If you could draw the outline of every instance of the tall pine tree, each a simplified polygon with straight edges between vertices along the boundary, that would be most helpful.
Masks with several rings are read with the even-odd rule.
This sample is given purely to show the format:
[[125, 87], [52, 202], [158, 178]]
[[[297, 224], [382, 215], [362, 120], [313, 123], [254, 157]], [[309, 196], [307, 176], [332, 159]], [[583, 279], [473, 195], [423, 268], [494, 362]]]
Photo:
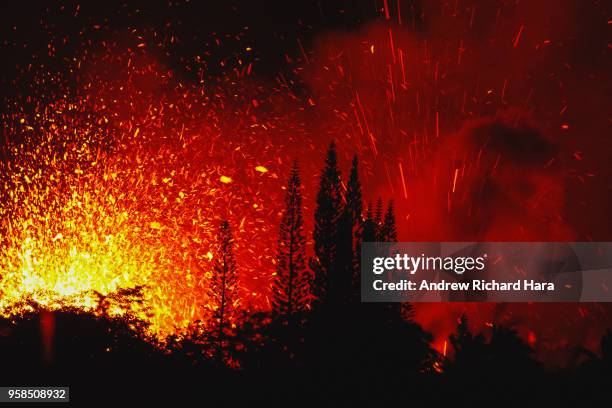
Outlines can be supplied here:
[[306, 257], [306, 242], [303, 229], [302, 202], [301, 183], [297, 161], [295, 161], [290, 174], [285, 197], [285, 210], [282, 217], [280, 227], [277, 254], [277, 262], [276, 275], [273, 282], [273, 291], [272, 306], [275, 313], [290, 320], [295, 313], [303, 311], [307, 308], [310, 300], [309, 287], [309, 278], [305, 263]]
[[235, 303], [237, 299], [237, 291], [238, 287], [237, 283], [236, 265], [233, 252], [233, 239], [229, 221], [223, 220], [218, 231], [217, 245], [214, 257], [214, 266], [209, 289], [209, 298], [213, 311], [213, 316], [216, 326], [217, 345], [216, 358], [223, 360], [223, 343], [226, 331], [230, 324], [232, 319], [235, 314]]
[[374, 219], [376, 227], [376, 241], [382, 241], [381, 238], [381, 229], [383, 221], [384, 211], [384, 207], [382, 198], [379, 197], [377, 200]]
[[347, 187], [346, 200], [346, 205], [350, 215], [353, 225], [354, 251], [355, 255], [359, 255], [359, 249], [363, 231], [363, 203], [361, 187], [358, 172], [358, 158], [356, 154], [353, 159]]
[[352, 263], [350, 272], [351, 276], [354, 298], [359, 294], [359, 280], [361, 257], [361, 245], [364, 226], [363, 213], [363, 202], [361, 186], [358, 173], [358, 158], [356, 154], [353, 159], [347, 186], [346, 199], [346, 208], [350, 215], [352, 231]]
[[366, 215], [363, 228], [362, 242], [375, 242], [377, 239], [377, 226], [372, 213], [372, 204], [370, 203], [367, 208]]
[[353, 224], [355, 238], [360, 238], [363, 226], [363, 203], [361, 187], [358, 174], [358, 158], [356, 154], [353, 159], [347, 186], [346, 199], [346, 205], [351, 217]]
[[383, 221], [382, 225], [380, 229], [380, 240], [383, 242], [397, 242], [397, 233], [396, 222], [394, 212], [393, 201], [389, 201], [389, 202]]
[[327, 153], [324, 168], [321, 175], [319, 190], [317, 195], [313, 235], [315, 256], [310, 264], [314, 274], [313, 293], [319, 302], [325, 302], [328, 294], [329, 281], [332, 276], [335, 262], [337, 224], [342, 208], [342, 202], [340, 173], [338, 169], [335, 143], [332, 142]]
[[351, 298], [351, 293], [353, 289], [354, 257], [354, 253], [353, 224], [350, 209], [346, 205], [341, 213], [337, 223], [336, 244], [336, 251], [334, 259], [333, 271], [329, 277], [329, 282], [327, 298], [327, 303], [335, 311], [342, 311]]

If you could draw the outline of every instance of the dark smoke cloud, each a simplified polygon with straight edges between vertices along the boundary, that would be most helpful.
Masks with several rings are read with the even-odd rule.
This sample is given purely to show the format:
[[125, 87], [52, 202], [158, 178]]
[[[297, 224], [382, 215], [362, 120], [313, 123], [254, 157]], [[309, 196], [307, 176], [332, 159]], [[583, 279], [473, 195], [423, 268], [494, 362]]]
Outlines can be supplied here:
[[447, 136], [435, 150], [420, 179], [411, 191], [414, 200], [406, 205], [406, 210], [416, 214], [408, 223], [407, 229], [421, 240], [434, 239], [475, 241], [530, 241], [545, 240], [556, 241], [573, 239], [573, 234], [562, 216], [565, 200], [565, 193], [562, 172], [558, 165], [557, 145], [525, 120], [517, 118], [518, 112], [494, 118], [485, 118], [466, 122], [461, 130]]

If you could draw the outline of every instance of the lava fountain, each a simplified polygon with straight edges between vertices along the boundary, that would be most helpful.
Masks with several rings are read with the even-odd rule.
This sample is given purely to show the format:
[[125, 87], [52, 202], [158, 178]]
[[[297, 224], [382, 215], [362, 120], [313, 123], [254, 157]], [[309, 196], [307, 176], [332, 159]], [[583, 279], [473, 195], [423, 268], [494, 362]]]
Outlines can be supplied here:
[[[122, 54], [111, 51], [81, 59], [73, 66], [77, 84], [70, 88], [60, 76], [52, 79], [61, 84], [48, 103], [29, 99], [13, 113], [3, 118], [6, 147], [2, 153], [0, 225], [3, 240], [0, 252], [0, 313], [14, 316], [40, 305], [49, 310], [71, 307], [117, 315], [132, 315], [149, 323], [150, 334], [160, 337], [178, 332], [197, 320], [206, 321], [208, 310], [206, 285], [212, 266], [215, 224], [221, 219], [229, 219], [238, 237], [248, 230], [249, 240], [237, 239], [236, 256], [250, 266], [241, 276], [241, 304], [246, 308], [266, 306], [274, 233], [267, 230], [278, 210], [274, 207], [277, 175], [268, 169], [272, 160], [269, 128], [254, 115], [238, 107], [241, 102], [207, 88], [208, 84], [185, 85], [173, 79], [173, 73], [144, 55], [131, 50]], [[123, 290], [141, 290], [142, 300], [122, 303], [112, 295]], [[37, 80], [37, 85], [52, 90], [45, 78]]]

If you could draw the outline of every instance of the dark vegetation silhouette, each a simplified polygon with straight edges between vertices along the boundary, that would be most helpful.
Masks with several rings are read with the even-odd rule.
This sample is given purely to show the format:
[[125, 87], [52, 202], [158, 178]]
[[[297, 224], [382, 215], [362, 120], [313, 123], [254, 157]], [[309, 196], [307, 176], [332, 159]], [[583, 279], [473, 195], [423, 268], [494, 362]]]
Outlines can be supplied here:
[[510, 328], [493, 325], [483, 333], [473, 333], [465, 316], [458, 321], [456, 330], [448, 339], [448, 355], [441, 355], [432, 348], [432, 337], [413, 321], [411, 304], [362, 303], [359, 299], [360, 243], [381, 240], [394, 242], [398, 240], [393, 203], [377, 199], [375, 208], [370, 204], [364, 209], [357, 156], [353, 160], [345, 190], [342, 186], [335, 144], [331, 144], [327, 152], [316, 201], [312, 257], [307, 268], [306, 234], [303, 219], [302, 186], [297, 161], [290, 170], [279, 232], [275, 274], [272, 281], [271, 311], [250, 313], [236, 308], [238, 283], [231, 228], [227, 220], [220, 223], [208, 296], [212, 307], [210, 323], [195, 322], [185, 336], [171, 336], [164, 345], [146, 336], [147, 323], [128, 317], [111, 316], [111, 309], [142, 302], [142, 288], [127, 289], [108, 295], [96, 294], [99, 308], [91, 312], [68, 308], [51, 314], [29, 299], [23, 305], [29, 312], [17, 317], [0, 319], [0, 385], [70, 385], [71, 399], [79, 405], [101, 404], [124, 400], [140, 404], [144, 402], [197, 401], [204, 406], [242, 406], [256, 404], [292, 406], [384, 406], [395, 404], [478, 406], [486, 405], [519, 406], [549, 405], [592, 406], [609, 398], [608, 388], [612, 383], [612, 330], [602, 337], [600, 351], [577, 350], [577, 362], [569, 368], [550, 370], [535, 359], [533, 350]]
[[231, 327], [231, 322], [235, 316], [235, 302], [237, 295], [238, 284], [237, 280], [236, 267], [233, 251], [233, 237], [229, 222], [225, 220], [221, 222], [219, 229], [216, 248], [214, 255], [214, 265], [212, 275], [209, 286], [209, 302], [213, 310], [212, 317], [215, 325], [216, 341], [216, 347], [215, 358], [222, 361], [224, 360], [224, 343], [226, 335]]
[[335, 278], [334, 269], [338, 242], [336, 238], [338, 232], [337, 225], [342, 213], [342, 200], [340, 172], [338, 168], [336, 147], [333, 141], [330, 145], [320, 179], [319, 189], [316, 198], [316, 205], [314, 217], [314, 229], [313, 233], [314, 249], [314, 257], [309, 261], [314, 274], [312, 290], [317, 304], [326, 304], [329, 299], [334, 297], [328, 291], [336, 286], [329, 281]]
[[301, 182], [297, 160], [292, 167], [287, 187], [285, 201], [285, 208], [280, 224], [278, 245], [276, 261], [276, 274], [274, 278], [272, 289], [272, 310], [279, 317], [284, 318], [291, 322], [294, 315], [308, 309], [311, 299], [309, 286], [310, 282], [310, 276], [306, 267], [306, 241], [303, 224]]
[[367, 208], [366, 214], [364, 222], [363, 232], [362, 239], [363, 242], [377, 242], [377, 225], [375, 220], [373, 217], [372, 208], [372, 204], [370, 203]]
[[398, 237], [397, 234], [396, 223], [393, 205], [393, 201], [390, 201], [389, 203], [383, 219], [380, 231], [380, 242], [397, 242]]
[[353, 158], [347, 186], [346, 199], [346, 209], [349, 213], [352, 226], [352, 263], [350, 266], [352, 277], [351, 300], [359, 302], [360, 282], [361, 248], [362, 237], [364, 232], [363, 201], [361, 185], [359, 178], [358, 157], [356, 154]]

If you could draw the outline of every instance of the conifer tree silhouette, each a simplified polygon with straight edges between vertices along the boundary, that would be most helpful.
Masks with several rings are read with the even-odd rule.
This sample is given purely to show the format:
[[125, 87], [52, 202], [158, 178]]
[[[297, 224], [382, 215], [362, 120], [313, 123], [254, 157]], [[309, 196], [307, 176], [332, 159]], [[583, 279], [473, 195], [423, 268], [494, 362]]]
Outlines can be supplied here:
[[381, 241], [386, 242], [397, 242], [397, 231], [395, 217], [394, 212], [393, 201], [389, 201], [389, 202], [380, 231], [380, 237]]
[[381, 225], [383, 220], [384, 210], [384, 205], [383, 201], [381, 197], [378, 197], [376, 204], [375, 215], [374, 219], [377, 225]]
[[285, 210], [282, 217], [279, 232], [276, 275], [273, 282], [273, 293], [272, 304], [273, 310], [277, 315], [284, 316], [290, 321], [295, 313], [306, 310], [310, 301], [309, 284], [309, 276], [305, 265], [306, 255], [306, 242], [303, 229], [302, 202], [301, 183], [297, 161], [295, 161], [291, 170], [285, 198]]
[[356, 154], [353, 159], [347, 186], [346, 201], [346, 209], [349, 211], [352, 225], [352, 252], [353, 258], [352, 262], [351, 275], [352, 284], [354, 293], [357, 294], [359, 290], [359, 279], [361, 259], [361, 245], [364, 225], [363, 212], [363, 202], [361, 186], [358, 173], [358, 158]]
[[358, 173], [358, 158], [356, 154], [353, 159], [347, 186], [346, 201], [346, 206], [350, 214], [353, 225], [354, 235], [356, 242], [360, 240], [363, 228], [363, 203], [361, 185]]
[[325, 161], [325, 166], [321, 174], [319, 190], [317, 194], [313, 235], [315, 256], [311, 261], [311, 267], [314, 273], [312, 291], [319, 302], [325, 302], [327, 297], [327, 291], [329, 287], [329, 280], [333, 275], [333, 270], [335, 262], [337, 224], [342, 208], [342, 201], [340, 175], [337, 164], [336, 143], [331, 142]]
[[223, 357], [223, 343], [226, 330], [235, 312], [235, 302], [237, 299], [237, 281], [236, 266], [233, 251], [233, 238], [229, 222], [225, 220], [221, 222], [217, 239], [217, 246], [214, 257], [214, 264], [212, 276], [209, 289], [209, 297], [213, 310], [213, 318], [216, 324], [216, 341], [217, 345], [216, 358], [222, 361]]
[[375, 241], [382, 241], [381, 236], [381, 229], [383, 221], [384, 213], [384, 206], [382, 198], [379, 197], [377, 200], [376, 205], [374, 217], [374, 220], [376, 228], [376, 237]]
[[340, 215], [337, 223], [336, 242], [336, 253], [334, 259], [333, 273], [329, 276], [329, 291], [327, 301], [334, 310], [339, 311], [347, 305], [351, 297], [351, 293], [353, 289], [354, 263], [354, 247], [353, 222], [351, 212], [347, 205]]
[[362, 242], [375, 242], [377, 238], [377, 228], [376, 223], [373, 217], [372, 211], [372, 207], [371, 203], [367, 206], [365, 221], [364, 221], [362, 237]]

